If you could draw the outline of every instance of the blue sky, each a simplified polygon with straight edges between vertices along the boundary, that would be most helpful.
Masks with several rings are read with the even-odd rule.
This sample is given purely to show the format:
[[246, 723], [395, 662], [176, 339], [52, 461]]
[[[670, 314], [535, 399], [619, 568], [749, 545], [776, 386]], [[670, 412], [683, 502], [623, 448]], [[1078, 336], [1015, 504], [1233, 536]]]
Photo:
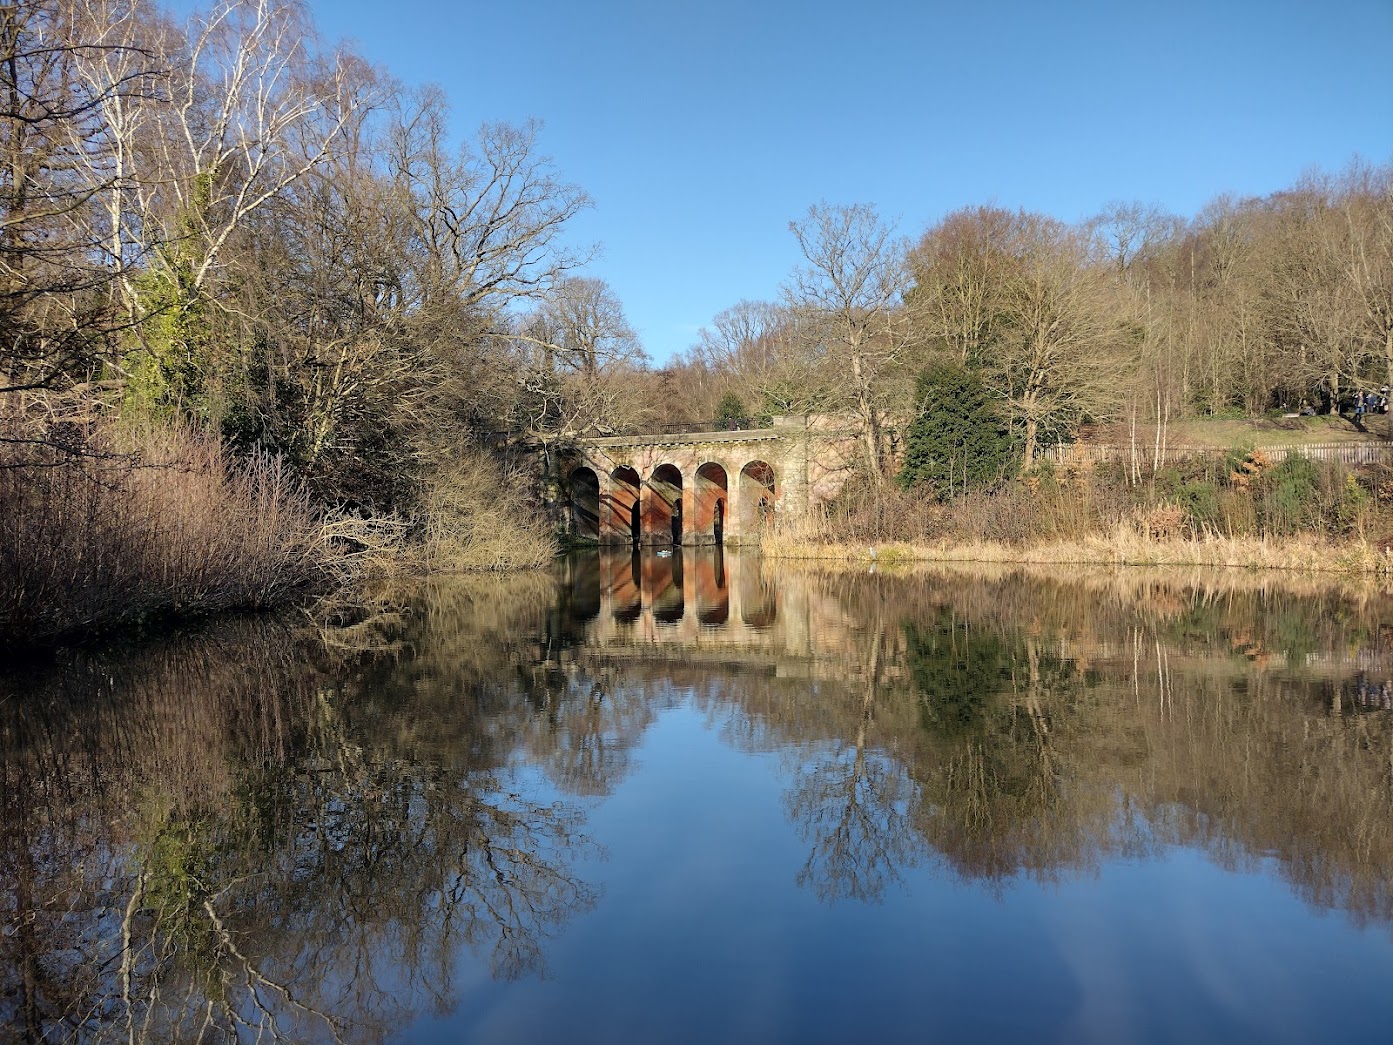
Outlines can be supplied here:
[[364, 56], [411, 84], [437, 83], [448, 92], [461, 136], [485, 120], [543, 120], [542, 147], [596, 202], [572, 232], [576, 242], [599, 242], [604, 253], [589, 271], [611, 283], [656, 362], [686, 348], [715, 313], [743, 298], [772, 298], [799, 258], [787, 225], [816, 201], [872, 203], [910, 237], [958, 206], [990, 202], [1078, 220], [1116, 199], [1156, 203], [1189, 217], [1220, 192], [1259, 196], [1290, 185], [1308, 168], [1338, 169], [1356, 154], [1375, 162], [1393, 161], [1393, 0], [1060, 3], [1034, 2], [707, 2], [703, 3], [530, 0], [485, 3], [412, 0], [310, 0], [324, 37], [351, 40]]

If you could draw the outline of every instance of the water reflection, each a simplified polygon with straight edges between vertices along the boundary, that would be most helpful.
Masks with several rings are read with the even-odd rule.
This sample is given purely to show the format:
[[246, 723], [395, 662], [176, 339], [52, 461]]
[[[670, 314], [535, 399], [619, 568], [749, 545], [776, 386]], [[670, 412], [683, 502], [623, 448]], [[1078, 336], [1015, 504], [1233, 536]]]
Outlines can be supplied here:
[[[28, 1040], [328, 1039], [381, 1040], [422, 1010], [449, 1004], [458, 962], [471, 954], [504, 979], [535, 973], [543, 966], [542, 942], [598, 897], [574, 866], [591, 852], [579, 806], [517, 788], [509, 762], [529, 740], [531, 708], [498, 680], [511, 672], [517, 631], [533, 632], [537, 621], [497, 620], [496, 643], [462, 655], [444, 644], [467, 619], [473, 635], [489, 632], [483, 601], [436, 593], [408, 607], [414, 650], [383, 659], [349, 651], [271, 622], [237, 623], [170, 640], [135, 655], [78, 655], [52, 670], [11, 677], [3, 695], [0, 856], [5, 892], [0, 1021]], [[367, 630], [399, 628], [379, 618]]]
[[877, 901], [924, 885], [929, 872], [1004, 894], [1015, 882], [1068, 880], [1120, 858], [1141, 859], [1181, 846], [1230, 868], [1266, 867], [1311, 906], [1342, 911], [1355, 924], [1393, 925], [1393, 688], [1393, 602], [1380, 593], [1285, 592], [1243, 580], [1199, 583], [1116, 573], [1062, 580], [957, 573], [904, 576], [794, 573], [717, 549], [575, 557], [558, 577], [439, 581], [388, 591], [313, 628], [270, 619], [233, 622], [131, 651], [75, 653], [0, 679], [0, 862], [5, 930], [0, 937], [0, 1021], [22, 1040], [236, 1038], [381, 1040], [424, 1013], [451, 1011], [468, 968], [505, 980], [538, 976], [577, 916], [632, 918], [594, 879], [593, 812], [625, 785], [664, 709], [691, 705], [739, 752], [778, 754], [780, 806], [799, 848], [786, 884], [833, 906]]
[[[1298, 895], [1319, 906], [1343, 908], [1357, 921], [1393, 919], [1388, 873], [1393, 867], [1392, 716], [1359, 714], [1384, 708], [1393, 659], [1384, 641], [1393, 622], [1393, 603], [1386, 596], [1296, 595], [1239, 577], [1205, 579], [1210, 587], [1146, 576], [1103, 574], [1082, 583], [965, 574], [892, 577], [779, 573], [755, 557], [685, 551], [683, 602], [672, 596], [671, 560], [645, 561], [642, 593], [623, 583], [600, 587], [598, 598], [632, 615], [622, 629], [603, 613], [580, 629], [570, 656], [576, 664], [622, 667], [624, 681], [685, 685], [704, 675], [712, 651], [746, 669], [722, 673], [703, 698], [712, 706], [738, 707], [730, 739], [742, 747], [791, 753], [785, 808], [809, 850], [797, 880], [827, 899], [876, 899], [928, 856], [967, 879], [1001, 884], [1022, 876], [1048, 880], [1176, 845], [1200, 848], [1228, 867], [1271, 857]], [[694, 604], [698, 611], [660, 616], [661, 607]]]

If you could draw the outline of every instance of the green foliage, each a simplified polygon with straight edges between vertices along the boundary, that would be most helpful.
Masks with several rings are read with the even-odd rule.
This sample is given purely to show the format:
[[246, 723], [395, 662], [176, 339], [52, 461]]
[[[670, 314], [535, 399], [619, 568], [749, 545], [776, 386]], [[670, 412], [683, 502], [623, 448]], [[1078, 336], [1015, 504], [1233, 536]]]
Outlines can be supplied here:
[[1012, 475], [1017, 461], [1008, 424], [1001, 418], [984, 382], [976, 372], [960, 365], [946, 362], [932, 366], [920, 377], [917, 389], [918, 412], [907, 433], [905, 461], [898, 480], [904, 488], [927, 483], [939, 500], [946, 501], [956, 494], [993, 487]]
[[995, 636], [982, 632], [971, 632], [955, 623], [949, 610], [943, 609], [933, 623], [923, 630], [912, 621], [904, 624], [907, 663], [919, 697], [921, 722], [925, 730], [941, 737], [957, 737], [982, 732], [1009, 675], [1012, 662], [1011, 651]]
[[750, 423], [745, 405], [742, 399], [735, 392], [728, 392], [721, 399], [716, 409], [715, 424], [717, 430], [731, 431], [749, 427]]
[[1369, 491], [1362, 486], [1353, 472], [1346, 474], [1345, 479], [1335, 511], [1336, 523], [1340, 532], [1349, 533], [1359, 529], [1370, 507], [1371, 497]]
[[124, 354], [123, 367], [127, 375], [124, 409], [139, 416], [169, 418], [180, 416], [206, 423], [212, 413], [207, 394], [213, 337], [207, 305], [197, 283], [196, 271], [199, 258], [196, 234], [200, 212], [208, 207], [211, 196], [211, 173], [205, 172], [195, 182], [195, 194], [189, 210], [180, 220], [177, 235], [157, 252], [159, 261], [136, 281], [139, 314], [144, 318], [134, 331], [137, 342]]
[[1264, 534], [1273, 535], [1289, 535], [1308, 528], [1316, 528], [1320, 521], [1320, 513], [1317, 503], [1318, 474], [1315, 464], [1302, 455], [1290, 454], [1264, 475], [1259, 494], [1259, 515]]

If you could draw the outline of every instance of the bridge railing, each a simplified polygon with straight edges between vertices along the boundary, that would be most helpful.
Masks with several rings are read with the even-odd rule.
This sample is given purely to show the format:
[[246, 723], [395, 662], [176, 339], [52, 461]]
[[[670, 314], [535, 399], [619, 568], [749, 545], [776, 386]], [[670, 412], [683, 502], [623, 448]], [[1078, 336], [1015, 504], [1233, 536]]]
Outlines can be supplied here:
[[[728, 419], [617, 426], [612, 428], [597, 426], [583, 433], [582, 438], [616, 438], [630, 436], [696, 434], [700, 433], [767, 430], [773, 427], [772, 420], [752, 419]], [[522, 430], [496, 430], [486, 433], [486, 441], [491, 445], [498, 446], [535, 438], [532, 433]]]

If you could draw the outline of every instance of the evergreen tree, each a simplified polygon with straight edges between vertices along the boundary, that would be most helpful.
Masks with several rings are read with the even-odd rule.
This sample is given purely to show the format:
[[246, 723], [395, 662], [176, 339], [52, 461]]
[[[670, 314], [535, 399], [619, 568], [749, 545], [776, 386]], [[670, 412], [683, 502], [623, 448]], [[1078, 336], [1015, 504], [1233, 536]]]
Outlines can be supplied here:
[[748, 415], [743, 401], [735, 392], [728, 392], [721, 399], [716, 410], [716, 429], [721, 430], [737, 430], [749, 427]]
[[918, 413], [908, 429], [904, 466], [897, 479], [904, 488], [927, 483], [941, 501], [969, 490], [987, 488], [1011, 476], [1017, 463], [1009, 426], [1001, 416], [981, 378], [974, 370], [956, 363], [943, 362], [931, 367], [920, 376], [917, 388]]

